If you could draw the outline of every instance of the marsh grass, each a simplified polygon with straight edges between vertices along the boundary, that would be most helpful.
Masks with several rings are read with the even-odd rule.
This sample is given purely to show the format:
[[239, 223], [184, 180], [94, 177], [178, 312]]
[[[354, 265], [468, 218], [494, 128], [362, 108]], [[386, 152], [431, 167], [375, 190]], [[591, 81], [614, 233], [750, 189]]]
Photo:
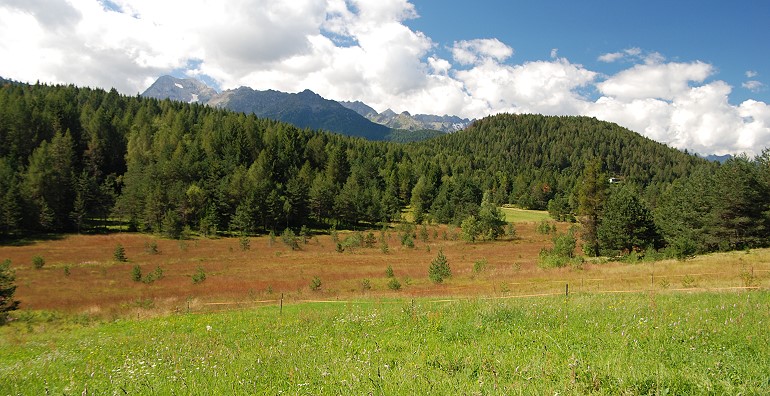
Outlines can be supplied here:
[[579, 295], [498, 300], [467, 300], [444, 302], [432, 300], [375, 300], [341, 304], [309, 303], [266, 308], [210, 314], [183, 314], [151, 319], [95, 323], [83, 318], [41, 313], [28, 313], [0, 331], [0, 389], [9, 394], [70, 394], [86, 392], [97, 394], [280, 394], [767, 394], [770, 389], [770, 336], [765, 329], [770, 317], [770, 293], [763, 291], [736, 293], [646, 293], [615, 295]]

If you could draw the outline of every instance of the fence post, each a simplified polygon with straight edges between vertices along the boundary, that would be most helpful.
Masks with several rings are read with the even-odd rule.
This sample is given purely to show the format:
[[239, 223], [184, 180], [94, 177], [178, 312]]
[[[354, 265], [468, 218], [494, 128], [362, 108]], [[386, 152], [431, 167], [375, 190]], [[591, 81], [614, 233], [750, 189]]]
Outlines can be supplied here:
[[282, 292], [280, 302], [280, 312], [279, 312], [282, 316], [282, 311], [284, 295]]
[[569, 293], [569, 284], [567, 284], [569, 283], [565, 284], [565, 296], [568, 297]]

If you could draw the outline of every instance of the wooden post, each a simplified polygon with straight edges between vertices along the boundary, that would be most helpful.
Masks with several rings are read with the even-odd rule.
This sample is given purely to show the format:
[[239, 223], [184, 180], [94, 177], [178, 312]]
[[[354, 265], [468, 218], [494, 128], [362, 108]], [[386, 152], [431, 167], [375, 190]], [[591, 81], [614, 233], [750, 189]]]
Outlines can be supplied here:
[[282, 292], [280, 302], [280, 313], [282, 316], [282, 311], [284, 295]]
[[569, 283], [565, 284], [565, 296], [567, 296], [568, 298], [569, 292], [569, 284], [567, 284]]

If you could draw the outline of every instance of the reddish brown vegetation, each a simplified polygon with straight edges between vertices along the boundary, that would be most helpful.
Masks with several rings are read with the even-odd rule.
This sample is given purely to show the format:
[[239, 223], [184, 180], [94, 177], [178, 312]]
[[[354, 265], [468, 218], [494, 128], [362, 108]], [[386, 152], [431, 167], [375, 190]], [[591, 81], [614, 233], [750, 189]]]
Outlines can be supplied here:
[[[389, 253], [382, 253], [379, 248], [357, 248], [338, 253], [330, 235], [318, 235], [305, 244], [300, 243], [301, 250], [293, 251], [278, 238], [272, 243], [268, 237], [251, 238], [249, 250], [243, 251], [237, 238], [197, 239], [182, 241], [160, 239], [144, 234], [117, 234], [93, 236], [71, 235], [60, 240], [40, 242], [20, 247], [0, 246], [0, 259], [10, 258], [17, 277], [17, 298], [22, 301], [22, 309], [53, 309], [74, 312], [118, 312], [144, 304], [174, 310], [185, 309], [191, 302], [199, 307], [204, 303], [223, 302], [252, 303], [280, 298], [283, 293], [288, 301], [297, 300], [429, 296], [502, 296], [562, 292], [567, 282], [573, 291], [628, 290], [659, 287], [658, 282], [668, 276], [670, 288], [681, 287], [676, 275], [704, 271], [696, 262], [668, 262], [632, 266], [625, 264], [584, 264], [582, 269], [570, 268], [543, 270], [536, 265], [540, 248], [550, 246], [550, 236], [535, 233], [536, 224], [520, 223], [517, 227], [518, 239], [470, 244], [460, 240], [445, 240], [441, 237], [446, 227], [437, 227], [438, 238], [434, 238], [432, 228], [428, 242], [415, 241], [415, 249], [400, 246], [397, 230], [388, 231]], [[440, 249], [444, 251], [452, 270], [453, 277], [443, 284], [436, 285], [429, 281], [427, 268]], [[165, 277], [150, 284], [131, 281], [131, 269], [138, 264], [145, 276], [160, 265]], [[720, 268], [734, 272], [724, 283], [708, 282], [713, 286], [725, 285], [740, 286], [738, 262]], [[403, 287], [400, 291], [389, 291], [385, 272], [390, 264]], [[113, 252], [118, 243], [124, 247], [129, 262], [115, 262]], [[194, 284], [191, 278], [200, 265], [207, 275], [205, 282]], [[473, 270], [474, 261], [487, 259], [487, 269], [477, 275]], [[44, 269], [33, 269], [32, 258], [37, 255], [45, 257]], [[321, 290], [313, 292], [309, 289], [310, 282], [316, 275], [322, 280]], [[760, 283], [767, 264], [757, 264], [757, 279]], [[372, 290], [362, 291], [361, 281], [370, 279]], [[147, 245], [157, 243], [159, 254], [147, 252]], [[449, 228], [449, 236], [460, 230]], [[347, 233], [339, 232], [340, 239], [344, 239]], [[69, 267], [69, 276], [65, 275], [65, 267]]]

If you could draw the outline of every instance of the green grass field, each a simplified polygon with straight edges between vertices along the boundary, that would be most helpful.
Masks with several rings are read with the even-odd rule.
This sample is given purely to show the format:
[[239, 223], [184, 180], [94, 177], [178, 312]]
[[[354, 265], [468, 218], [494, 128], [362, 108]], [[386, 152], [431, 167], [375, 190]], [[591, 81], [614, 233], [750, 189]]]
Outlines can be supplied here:
[[0, 332], [0, 394], [377, 394], [695, 394], [770, 394], [770, 293], [763, 291], [732, 293], [689, 293], [580, 295], [490, 300], [439, 301], [426, 299], [301, 304], [284, 306], [282, 315], [276, 306], [209, 314], [180, 314], [148, 319], [124, 319], [111, 322], [91, 322], [85, 317], [60, 317], [55, 314], [27, 312]]
[[501, 211], [505, 214], [505, 221], [510, 223], [525, 222], [539, 222], [543, 220], [552, 220], [549, 214], [545, 211], [529, 210], [517, 208], [509, 207], [500, 207]]

